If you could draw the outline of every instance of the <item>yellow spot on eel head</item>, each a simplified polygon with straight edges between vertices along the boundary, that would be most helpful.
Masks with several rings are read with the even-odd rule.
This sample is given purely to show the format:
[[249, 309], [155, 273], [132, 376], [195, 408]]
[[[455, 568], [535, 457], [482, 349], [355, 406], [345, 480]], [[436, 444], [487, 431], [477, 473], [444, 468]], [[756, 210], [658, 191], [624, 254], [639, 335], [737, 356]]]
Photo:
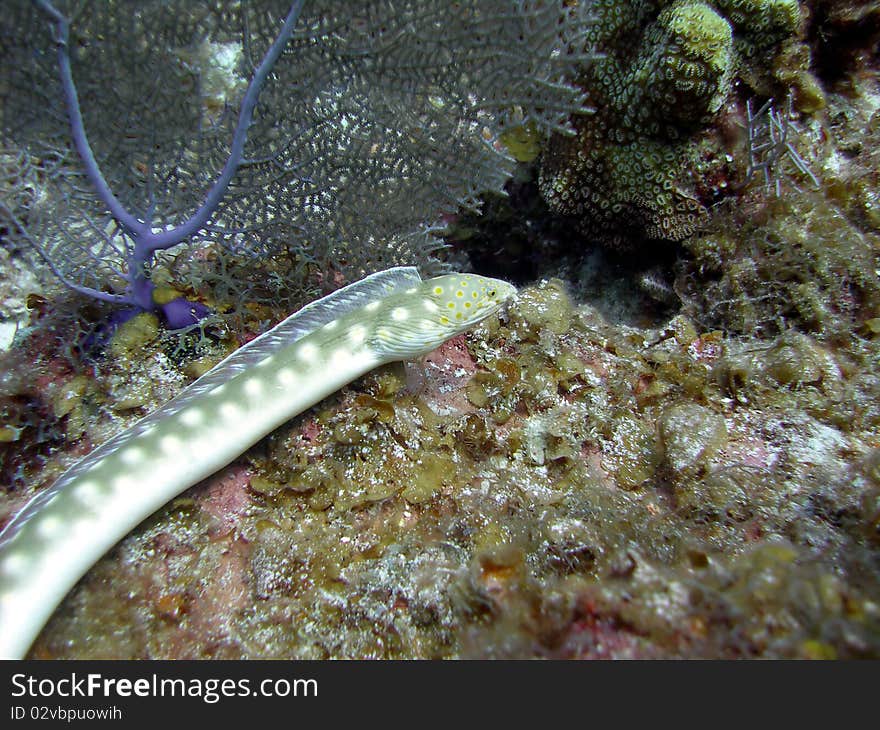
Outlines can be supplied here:
[[434, 293], [437, 295], [439, 295], [443, 293], [443, 291], [442, 287], [438, 286], [434, 288]]

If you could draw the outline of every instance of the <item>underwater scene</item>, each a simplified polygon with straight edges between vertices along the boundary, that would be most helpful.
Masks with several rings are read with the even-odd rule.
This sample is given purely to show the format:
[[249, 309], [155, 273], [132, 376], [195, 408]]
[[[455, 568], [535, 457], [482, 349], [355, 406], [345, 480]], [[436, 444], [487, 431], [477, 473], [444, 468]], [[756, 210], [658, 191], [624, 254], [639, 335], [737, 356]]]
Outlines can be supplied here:
[[48, 659], [839, 659], [880, 658], [880, 2], [820, 0], [6, 0], [0, 26], [0, 656]]

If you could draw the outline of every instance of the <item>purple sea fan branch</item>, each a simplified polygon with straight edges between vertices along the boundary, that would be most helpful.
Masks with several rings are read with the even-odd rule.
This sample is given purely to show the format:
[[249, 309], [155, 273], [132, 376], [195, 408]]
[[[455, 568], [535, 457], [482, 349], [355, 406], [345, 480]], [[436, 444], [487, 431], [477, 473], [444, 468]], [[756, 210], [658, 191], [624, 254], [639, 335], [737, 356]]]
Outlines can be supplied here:
[[248, 131], [262, 87], [292, 34], [305, 0], [299, 0], [292, 4], [278, 37], [270, 47], [253, 76], [241, 103], [238, 121], [233, 137], [229, 156], [221, 172], [202, 205], [186, 222], [172, 229], [152, 235], [145, 246], [150, 252], [167, 248], [197, 233], [208, 221], [223, 199], [231, 181], [242, 161]]
[[62, 275], [51, 259], [16, 220], [24, 236], [36, 249], [63, 283], [77, 291], [100, 299], [131, 304], [143, 310], [155, 310], [156, 306], [152, 299], [153, 283], [148, 279], [153, 256], [156, 251], [168, 249], [187, 240], [204, 228], [222, 202], [232, 180], [242, 162], [244, 150], [255, 107], [264, 84], [292, 34], [305, 0], [298, 0], [292, 3], [280, 31], [255, 71], [243, 97], [228, 156], [223, 167], [203, 202], [189, 218], [181, 224], [161, 230], [154, 230], [150, 219], [141, 220], [130, 212], [116, 196], [102, 173], [87, 136], [71, 67], [69, 48], [69, 20], [47, 0], [36, 0], [36, 5], [51, 18], [54, 24], [53, 36], [57, 46], [57, 62], [74, 145], [83, 163], [86, 174], [99, 198], [106, 206], [114, 220], [134, 241], [127, 258], [127, 292], [122, 295], [113, 295], [77, 285]]
[[86, 296], [103, 301], [116, 304], [131, 303], [125, 295], [113, 294], [77, 284], [66, 277], [41, 245], [32, 237], [25, 226], [5, 204], [0, 199], [0, 210], [19, 231], [23, 237], [41, 257], [55, 276], [66, 286], [75, 291]]
[[68, 42], [69, 38], [69, 20], [47, 0], [36, 0], [37, 5], [54, 20], [53, 37], [57, 46], [58, 66], [74, 145], [84, 165], [86, 173], [96, 192], [118, 222], [132, 234], [145, 229], [144, 225], [127, 210], [112, 192], [102, 173], [87, 137], [76, 88], [72, 74]]

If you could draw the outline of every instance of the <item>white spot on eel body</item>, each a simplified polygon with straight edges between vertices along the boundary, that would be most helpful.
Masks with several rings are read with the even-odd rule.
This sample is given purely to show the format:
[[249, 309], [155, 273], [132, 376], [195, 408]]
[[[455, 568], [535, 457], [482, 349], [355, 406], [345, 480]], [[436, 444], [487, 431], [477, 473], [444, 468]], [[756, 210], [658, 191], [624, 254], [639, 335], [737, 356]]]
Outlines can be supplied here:
[[437, 312], [439, 308], [437, 304], [430, 300], [426, 299], [423, 302], [423, 306], [427, 311], [432, 312]]
[[318, 352], [317, 347], [311, 343], [303, 343], [298, 349], [296, 354], [299, 359], [309, 362], [314, 361]]
[[403, 307], [396, 307], [392, 312], [392, 318], [396, 321], [404, 321], [409, 317], [409, 313], [407, 309]]
[[136, 488], [136, 481], [130, 477], [125, 475], [122, 475], [114, 479], [113, 486], [114, 489], [120, 491], [130, 491]]
[[120, 460], [124, 463], [130, 465], [136, 464], [143, 460], [144, 456], [144, 452], [141, 448], [133, 447], [124, 448], [119, 455]]
[[365, 310], [370, 312], [374, 311], [379, 307], [381, 302], [379, 301], [373, 301], [365, 306], [364, 308]]
[[95, 523], [90, 514], [84, 512], [77, 515], [74, 522], [72, 524], [72, 530], [76, 536], [76, 534], [80, 534], [84, 537], [93, 531], [96, 527]]
[[36, 526], [38, 532], [41, 536], [46, 538], [51, 537], [56, 534], [63, 525], [62, 519], [55, 515], [47, 515], [39, 520]]
[[20, 552], [16, 552], [8, 555], [3, 559], [2, 566], [3, 574], [11, 576], [15, 576], [25, 572], [28, 566], [28, 561], [24, 555]]
[[324, 325], [323, 329], [328, 330], [332, 330], [336, 328], [339, 324], [339, 320], [337, 319], [330, 322], [329, 322], [325, 325]]
[[161, 437], [159, 444], [162, 450], [167, 453], [174, 453], [180, 450], [183, 446], [183, 442], [179, 437], [172, 435]]
[[200, 409], [191, 408], [183, 411], [180, 415], [180, 419], [185, 425], [193, 427], [201, 424], [204, 420], [204, 414]]
[[244, 383], [244, 390], [246, 394], [253, 397], [258, 396], [263, 392], [264, 388], [262, 381], [257, 378], [251, 378]]
[[357, 325], [350, 329], [349, 334], [349, 339], [352, 344], [357, 345], [362, 344], [366, 337], [366, 330], [363, 326]]
[[236, 404], [231, 402], [227, 402], [220, 405], [220, 414], [223, 418], [232, 419], [241, 415], [241, 408]]
[[331, 357], [331, 361], [335, 364], [340, 365], [347, 361], [351, 355], [350, 351], [343, 348], [341, 348], [333, 352]]
[[277, 377], [279, 382], [283, 385], [288, 386], [295, 382], [296, 378], [295, 373], [291, 368], [284, 368], [278, 372]]
[[87, 481], [80, 484], [75, 487], [75, 493], [78, 498], [83, 498], [87, 500], [92, 500], [100, 497], [102, 491], [100, 485], [94, 481]]

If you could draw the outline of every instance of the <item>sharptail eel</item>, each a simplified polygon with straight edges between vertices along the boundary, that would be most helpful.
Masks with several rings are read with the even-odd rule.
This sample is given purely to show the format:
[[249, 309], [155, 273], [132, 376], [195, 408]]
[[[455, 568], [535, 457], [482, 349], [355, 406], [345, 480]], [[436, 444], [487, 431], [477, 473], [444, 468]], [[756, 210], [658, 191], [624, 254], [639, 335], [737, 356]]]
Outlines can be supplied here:
[[423, 281], [414, 267], [400, 267], [377, 273], [310, 304], [232, 354], [160, 408], [99, 447], [60, 476], [53, 485], [33, 498], [0, 533], [0, 658], [22, 657], [59, 603], [82, 575], [105, 553], [139, 523], [180, 492], [213, 474], [271, 431], [351, 381], [384, 363], [422, 356], [500, 308], [517, 290], [506, 282], [468, 274], [454, 274]]

